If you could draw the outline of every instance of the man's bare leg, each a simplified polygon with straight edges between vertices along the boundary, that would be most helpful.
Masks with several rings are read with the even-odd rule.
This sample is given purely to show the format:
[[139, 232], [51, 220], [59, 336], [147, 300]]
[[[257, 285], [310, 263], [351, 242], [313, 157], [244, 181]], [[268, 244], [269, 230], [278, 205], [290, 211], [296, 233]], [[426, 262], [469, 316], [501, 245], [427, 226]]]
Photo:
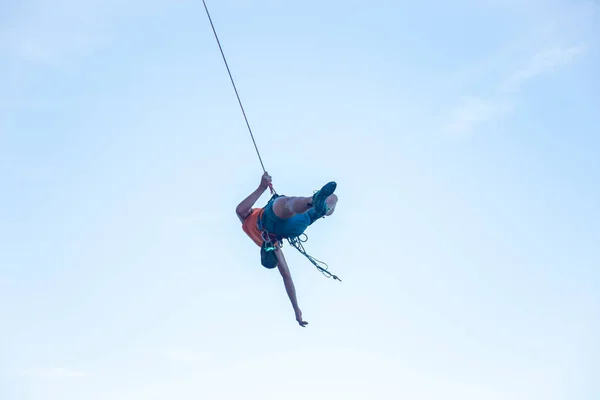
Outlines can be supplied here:
[[[297, 214], [301, 214], [305, 213], [312, 208], [319, 214], [323, 216], [329, 213], [332, 210], [327, 202], [332, 195], [333, 195], [337, 185], [335, 182], [330, 182], [325, 185], [311, 197], [280, 197], [275, 200], [273, 204], [273, 210], [276, 216], [283, 219], [287, 219], [292, 217]], [[333, 201], [335, 207], [335, 202], [337, 202], [337, 197], [335, 197]]]
[[[292, 217], [297, 214], [302, 214], [308, 211], [312, 206], [312, 197], [280, 197], [275, 200], [273, 204], [273, 210], [276, 216], [283, 219], [287, 219]], [[325, 214], [329, 216], [333, 213], [338, 200], [337, 195], [333, 194], [326, 199], [329, 211]]]
[[273, 210], [276, 216], [283, 219], [287, 219], [292, 217], [297, 214], [301, 214], [307, 211], [311, 208], [312, 197], [279, 197], [274, 201], [273, 206]]

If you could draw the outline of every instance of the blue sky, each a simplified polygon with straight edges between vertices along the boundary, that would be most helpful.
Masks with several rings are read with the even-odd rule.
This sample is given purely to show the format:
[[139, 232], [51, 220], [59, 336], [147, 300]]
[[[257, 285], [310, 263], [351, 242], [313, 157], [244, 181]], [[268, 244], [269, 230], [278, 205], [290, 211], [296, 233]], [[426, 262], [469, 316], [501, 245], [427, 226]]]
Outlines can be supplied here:
[[262, 172], [202, 6], [199, 1], [27, 1], [0, 4], [0, 222], [0, 398], [8, 400], [287, 399], [533, 400], [599, 399], [600, 213], [600, 78], [598, 4], [576, 0], [417, 2], [339, 2], [213, 1], [208, 3], [267, 168], [280, 194], [309, 195], [327, 181], [337, 180], [340, 202], [333, 217], [318, 222], [309, 229], [308, 252], [327, 262], [344, 283], [326, 279], [289, 245], [285, 250], [308, 327], [299, 328], [278, 273], [261, 267], [257, 248], [242, 232], [234, 207], [257, 186]]

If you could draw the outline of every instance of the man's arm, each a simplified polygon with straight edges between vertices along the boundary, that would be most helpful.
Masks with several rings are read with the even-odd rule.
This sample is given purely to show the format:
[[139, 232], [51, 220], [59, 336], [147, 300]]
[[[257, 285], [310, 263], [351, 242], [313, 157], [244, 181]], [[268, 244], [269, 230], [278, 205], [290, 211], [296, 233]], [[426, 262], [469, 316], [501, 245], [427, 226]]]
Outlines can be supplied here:
[[302, 320], [302, 313], [298, 306], [296, 295], [295, 287], [286, 261], [282, 251], [279, 247], [275, 250], [278, 261], [278, 268], [282, 276], [288, 297], [289, 297], [295, 312], [296, 318], [300, 326], [304, 327], [309, 323]]
[[256, 189], [236, 207], [236, 213], [242, 222], [250, 213], [253, 206], [258, 200], [266, 190], [269, 186], [271, 182], [271, 177], [265, 172], [257, 189]]

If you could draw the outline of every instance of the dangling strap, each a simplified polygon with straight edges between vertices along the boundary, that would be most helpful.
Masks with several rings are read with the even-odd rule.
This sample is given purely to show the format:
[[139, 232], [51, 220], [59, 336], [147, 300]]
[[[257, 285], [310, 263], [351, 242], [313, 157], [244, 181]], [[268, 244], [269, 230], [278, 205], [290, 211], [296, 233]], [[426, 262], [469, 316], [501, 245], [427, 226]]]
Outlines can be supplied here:
[[[327, 270], [328, 266], [326, 263], [322, 262], [307, 254], [302, 244], [308, 240], [307, 234], [303, 234], [307, 238], [304, 240], [302, 240], [298, 237], [292, 238], [288, 238], [289, 244], [294, 247], [312, 263], [321, 272], [328, 278], [332, 278], [341, 282], [341, 279]], [[320, 266], [324, 264], [324, 267]]]

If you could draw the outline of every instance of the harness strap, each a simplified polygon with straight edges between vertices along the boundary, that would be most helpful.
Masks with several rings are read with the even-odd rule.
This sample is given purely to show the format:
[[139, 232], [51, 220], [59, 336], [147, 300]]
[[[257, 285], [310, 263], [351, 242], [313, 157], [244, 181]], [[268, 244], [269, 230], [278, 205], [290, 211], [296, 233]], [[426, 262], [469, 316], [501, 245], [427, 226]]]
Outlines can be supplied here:
[[261, 237], [266, 245], [265, 248], [268, 252], [269, 251], [277, 249], [273, 242], [277, 242], [281, 245], [281, 238], [276, 235], [269, 232], [264, 228], [263, 219], [264, 213], [264, 209], [262, 209], [257, 219], [257, 228], [261, 233]]

